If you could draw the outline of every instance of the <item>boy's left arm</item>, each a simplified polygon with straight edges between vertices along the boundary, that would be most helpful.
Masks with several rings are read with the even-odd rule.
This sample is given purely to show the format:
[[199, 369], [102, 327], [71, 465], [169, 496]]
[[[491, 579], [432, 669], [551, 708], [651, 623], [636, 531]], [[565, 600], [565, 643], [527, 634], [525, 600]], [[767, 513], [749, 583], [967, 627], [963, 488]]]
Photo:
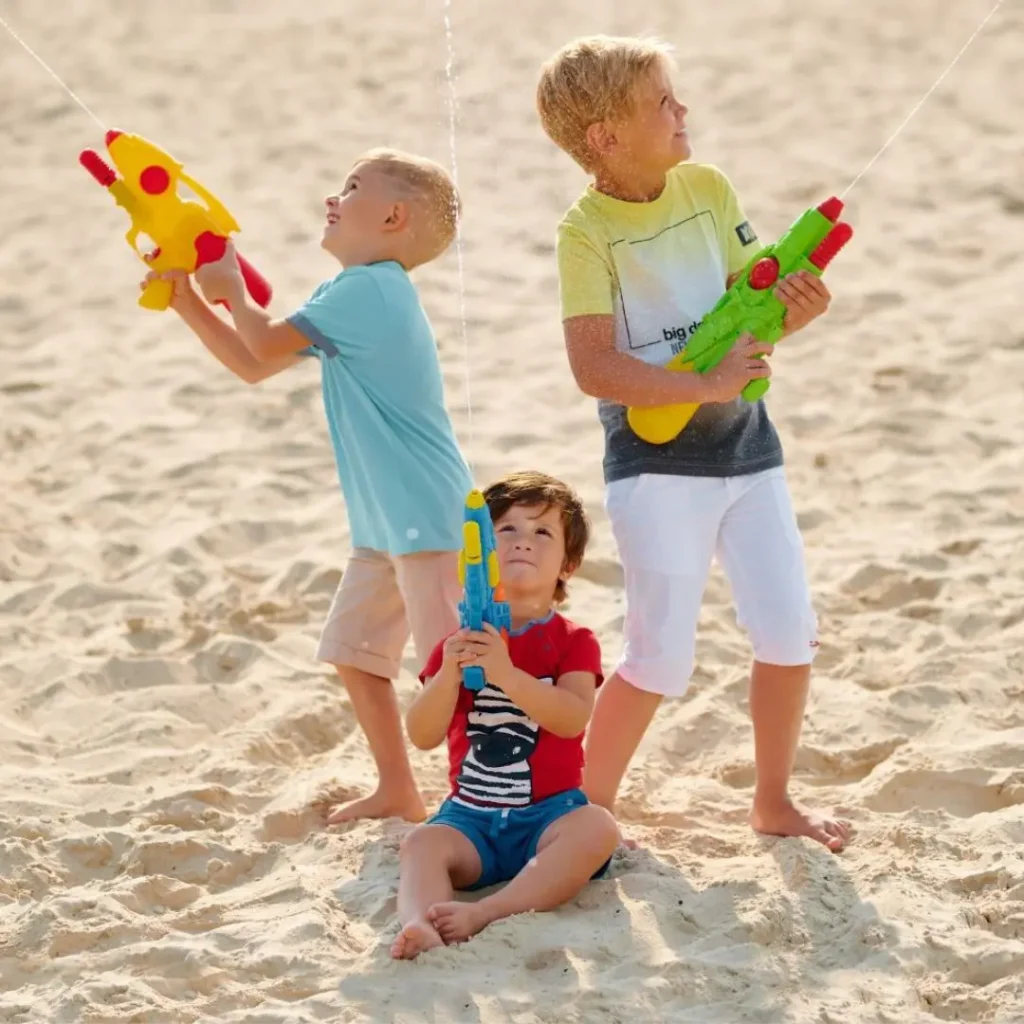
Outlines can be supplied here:
[[195, 279], [209, 304], [224, 299], [230, 306], [230, 313], [239, 336], [254, 358], [263, 363], [308, 349], [310, 342], [303, 334], [285, 320], [276, 320], [249, 298], [236, 256], [233, 244], [229, 242], [225, 254], [221, 259], [198, 268], [195, 273]]
[[573, 738], [585, 730], [593, 708], [597, 678], [592, 671], [568, 671], [558, 677], [556, 686], [548, 684], [515, 667], [510, 660], [508, 650], [499, 633], [491, 625], [484, 623], [485, 634], [472, 634], [466, 645], [478, 655], [473, 663], [482, 667], [488, 680], [500, 689], [524, 712], [543, 729], [563, 738]]

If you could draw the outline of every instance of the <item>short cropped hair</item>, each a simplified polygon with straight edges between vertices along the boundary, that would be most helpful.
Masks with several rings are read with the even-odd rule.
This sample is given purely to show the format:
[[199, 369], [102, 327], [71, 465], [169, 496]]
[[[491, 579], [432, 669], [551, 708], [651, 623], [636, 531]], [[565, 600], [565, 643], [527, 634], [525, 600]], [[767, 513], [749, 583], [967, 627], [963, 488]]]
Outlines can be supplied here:
[[[527, 470], [512, 473], [491, 484], [485, 489], [484, 494], [493, 522], [497, 523], [513, 506], [540, 506], [546, 511], [552, 508], [559, 509], [565, 541], [565, 559], [563, 570], [576, 570], [582, 562], [590, 536], [591, 525], [582, 500], [569, 485], [558, 479], [537, 471]], [[553, 597], [555, 604], [561, 604], [566, 600], [568, 592], [567, 581], [560, 577]]]
[[366, 152], [357, 159], [353, 169], [368, 166], [400, 185], [407, 198], [414, 202], [427, 221], [428, 230], [416, 246], [417, 263], [425, 263], [441, 255], [451, 244], [456, 236], [461, 209], [461, 201], [455, 182], [444, 167], [430, 159], [391, 148], [376, 148]]
[[593, 172], [596, 167], [586, 134], [590, 125], [609, 119], [627, 116], [632, 112], [636, 86], [662, 62], [671, 61], [673, 51], [670, 45], [657, 39], [595, 35], [574, 40], [553, 55], [542, 67], [536, 95], [537, 108], [542, 125], [548, 136], [586, 171]]

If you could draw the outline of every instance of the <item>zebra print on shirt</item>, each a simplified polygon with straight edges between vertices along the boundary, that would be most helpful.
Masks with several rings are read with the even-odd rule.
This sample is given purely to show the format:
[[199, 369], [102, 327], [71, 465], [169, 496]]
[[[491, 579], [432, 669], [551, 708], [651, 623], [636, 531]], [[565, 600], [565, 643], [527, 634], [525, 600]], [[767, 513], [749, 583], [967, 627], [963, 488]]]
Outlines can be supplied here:
[[[488, 683], [475, 696], [473, 707], [468, 716], [466, 733], [470, 748], [462, 763], [452, 800], [465, 805], [509, 808], [529, 806], [532, 795], [532, 771], [528, 761], [537, 746], [539, 727], [499, 689]], [[553, 678], [544, 678], [539, 681], [552, 685]]]

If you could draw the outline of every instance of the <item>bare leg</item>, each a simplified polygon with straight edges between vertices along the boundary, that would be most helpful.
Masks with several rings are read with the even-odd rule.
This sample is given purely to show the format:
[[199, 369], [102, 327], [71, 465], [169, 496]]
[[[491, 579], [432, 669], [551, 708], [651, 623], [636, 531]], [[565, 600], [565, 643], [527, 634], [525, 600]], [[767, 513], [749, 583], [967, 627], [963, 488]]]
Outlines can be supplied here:
[[[584, 782], [582, 786], [590, 801], [614, 813], [618, 789], [634, 754], [662, 699], [661, 695], [639, 689], [615, 673], [601, 686], [586, 737]], [[636, 843], [619, 836], [626, 846], [635, 847]]]
[[810, 666], [777, 666], [754, 661], [750, 689], [750, 706], [754, 732], [756, 779], [755, 795], [750, 819], [752, 827], [760, 833], [785, 836], [809, 836], [835, 852], [841, 850], [849, 837], [849, 823], [797, 808], [789, 796], [788, 787], [798, 745], [811, 674]]
[[369, 796], [331, 810], [327, 820], [329, 825], [361, 818], [381, 818], [397, 816], [413, 822], [420, 822], [426, 817], [426, 811], [411, 770], [396, 694], [390, 681], [349, 666], [337, 666], [338, 672], [347, 689], [356, 718], [365, 735], [378, 771], [379, 780], [377, 790]]
[[423, 825], [405, 837], [401, 847], [401, 863], [398, 899], [398, 914], [403, 927], [391, 948], [391, 956], [396, 959], [414, 959], [421, 951], [441, 945], [444, 941], [427, 915], [429, 907], [439, 902], [453, 900], [453, 886], [466, 887], [473, 884], [480, 876], [482, 868], [478, 853], [470, 840], [455, 829], [442, 825]]
[[541, 836], [536, 856], [502, 889], [475, 903], [437, 902], [428, 910], [428, 918], [446, 943], [465, 941], [496, 920], [527, 911], [547, 911], [559, 906], [579, 893], [594, 873], [613, 853], [618, 842], [618, 830], [612, 815], [602, 807], [588, 804], [551, 823]]

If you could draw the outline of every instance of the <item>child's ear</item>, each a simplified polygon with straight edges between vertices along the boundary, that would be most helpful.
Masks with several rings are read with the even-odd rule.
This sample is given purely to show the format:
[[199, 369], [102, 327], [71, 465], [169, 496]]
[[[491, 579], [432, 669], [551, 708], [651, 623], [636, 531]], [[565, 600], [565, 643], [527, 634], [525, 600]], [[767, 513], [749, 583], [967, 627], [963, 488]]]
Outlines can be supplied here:
[[567, 583], [579, 568], [579, 564], [566, 561], [563, 565], [560, 574], [560, 582]]
[[384, 222], [384, 229], [387, 231], [393, 231], [400, 230], [407, 225], [409, 218], [409, 210], [407, 204], [399, 201], [392, 204], [387, 215]]
[[607, 122], [596, 122], [587, 127], [586, 134], [586, 140], [589, 146], [600, 155], [607, 155], [615, 146], [617, 141], [613, 131]]

